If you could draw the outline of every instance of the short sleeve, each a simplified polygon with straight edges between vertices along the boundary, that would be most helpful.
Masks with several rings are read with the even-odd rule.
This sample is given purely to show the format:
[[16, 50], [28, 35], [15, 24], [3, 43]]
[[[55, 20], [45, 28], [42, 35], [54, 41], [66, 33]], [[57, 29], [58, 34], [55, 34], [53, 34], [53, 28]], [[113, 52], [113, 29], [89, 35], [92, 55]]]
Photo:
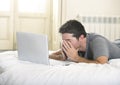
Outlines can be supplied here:
[[109, 49], [107, 40], [101, 37], [96, 37], [98, 38], [93, 39], [90, 44], [91, 51], [93, 55], [94, 60], [95, 59], [101, 56], [105, 56], [109, 57]]

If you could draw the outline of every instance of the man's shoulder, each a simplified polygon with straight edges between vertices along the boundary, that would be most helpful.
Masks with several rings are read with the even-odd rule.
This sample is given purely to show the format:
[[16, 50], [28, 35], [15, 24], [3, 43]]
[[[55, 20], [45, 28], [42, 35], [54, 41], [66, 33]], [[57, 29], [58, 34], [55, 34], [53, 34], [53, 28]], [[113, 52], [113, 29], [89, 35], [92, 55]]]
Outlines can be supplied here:
[[97, 36], [104, 37], [102, 35], [95, 33], [88, 33], [88, 36], [95, 37], [93, 36]]
[[97, 40], [102, 41], [109, 41], [107, 38], [99, 34], [95, 33], [88, 33], [88, 40], [91, 41]]
[[99, 34], [95, 33], [88, 33], [88, 38], [90, 41], [96, 39], [100, 38], [101, 39], [107, 39], [105, 37]]

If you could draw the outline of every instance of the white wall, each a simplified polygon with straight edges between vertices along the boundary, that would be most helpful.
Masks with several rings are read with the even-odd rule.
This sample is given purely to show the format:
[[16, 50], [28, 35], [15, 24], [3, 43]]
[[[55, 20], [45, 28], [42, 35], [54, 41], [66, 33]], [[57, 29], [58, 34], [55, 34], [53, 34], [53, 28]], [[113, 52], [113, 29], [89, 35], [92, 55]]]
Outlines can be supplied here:
[[87, 15], [102, 16], [115, 16], [113, 15], [117, 16], [115, 15], [119, 16], [120, 14], [120, 0], [63, 0], [63, 5], [62, 9], [64, 10], [62, 14], [62, 19], [63, 19], [62, 21], [68, 20], [69, 19], [74, 18], [78, 15], [85, 15], [89, 16]]
[[85, 27], [86, 31], [89, 32], [93, 32], [101, 34], [111, 40], [113, 40], [117, 38], [120, 38], [120, 0], [62, 0], [62, 6], [61, 4], [62, 12], [62, 17], [61, 15], [62, 20], [62, 24], [66, 22], [68, 20], [72, 19], [76, 19], [80, 20]]

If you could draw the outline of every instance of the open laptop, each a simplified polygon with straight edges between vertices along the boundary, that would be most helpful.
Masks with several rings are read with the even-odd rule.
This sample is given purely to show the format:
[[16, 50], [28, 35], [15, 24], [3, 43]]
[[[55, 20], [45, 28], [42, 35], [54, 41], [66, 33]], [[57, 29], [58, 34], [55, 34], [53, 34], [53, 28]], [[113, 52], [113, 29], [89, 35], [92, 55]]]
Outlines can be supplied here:
[[22, 32], [17, 32], [16, 35], [17, 41], [18, 55], [20, 60], [33, 62], [34, 63], [44, 64], [48, 65], [49, 63], [49, 59], [48, 54], [49, 56], [48, 45], [48, 40], [46, 35], [37, 34]]

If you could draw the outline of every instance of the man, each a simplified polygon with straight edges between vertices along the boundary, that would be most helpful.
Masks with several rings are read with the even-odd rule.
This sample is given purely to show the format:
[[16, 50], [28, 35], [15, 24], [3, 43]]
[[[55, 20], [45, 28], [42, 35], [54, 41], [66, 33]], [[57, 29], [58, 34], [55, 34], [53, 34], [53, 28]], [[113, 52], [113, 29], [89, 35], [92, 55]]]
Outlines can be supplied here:
[[86, 33], [86, 32], [83, 25], [79, 22], [76, 20], [70, 20], [68, 21], [60, 27], [59, 31], [62, 35], [62, 41], [63, 39], [61, 50], [58, 51], [54, 53], [49, 56], [50, 58], [60, 60], [65, 60], [69, 58], [72, 61], [77, 62], [94, 63], [99, 63], [103, 64], [108, 62], [109, 58], [110, 59], [120, 58], [120, 48], [118, 44], [118, 43], [111, 42], [104, 37], [100, 35], [93, 33]]

